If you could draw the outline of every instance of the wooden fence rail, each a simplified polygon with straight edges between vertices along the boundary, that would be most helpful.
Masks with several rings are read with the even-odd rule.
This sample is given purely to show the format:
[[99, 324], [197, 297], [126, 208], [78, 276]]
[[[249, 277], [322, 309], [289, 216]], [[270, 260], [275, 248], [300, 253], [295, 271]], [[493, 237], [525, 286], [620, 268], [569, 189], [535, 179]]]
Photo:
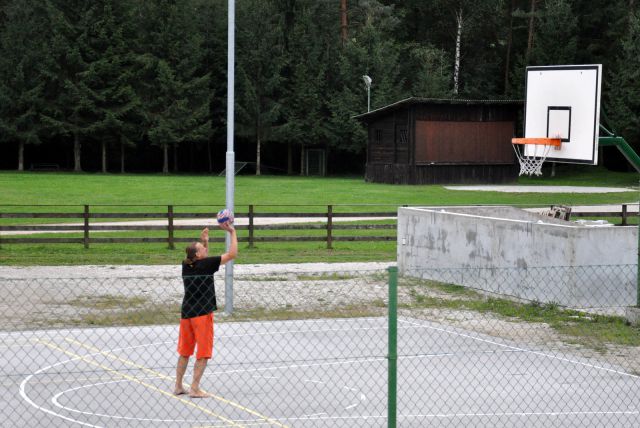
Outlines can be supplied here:
[[[54, 238], [20, 237], [5, 237], [0, 234], [0, 244], [83, 244], [86, 249], [92, 244], [109, 243], [166, 243], [172, 250], [176, 243], [193, 242], [193, 237], [186, 238], [174, 236], [176, 231], [200, 230], [207, 225], [201, 224], [182, 225], [176, 224], [177, 220], [211, 219], [215, 217], [214, 213], [193, 212], [189, 213], [175, 211], [176, 205], [168, 205], [166, 211], [150, 212], [124, 212], [114, 213], [92, 212], [90, 205], [83, 205], [82, 212], [72, 213], [49, 212], [41, 213], [17, 212], [0, 212], [0, 219], [82, 219], [81, 223], [68, 225], [58, 224], [52, 225], [48, 224], [0, 225], [0, 232], [69, 232], [82, 232], [82, 238], [75, 238], [62, 236]], [[247, 218], [247, 225], [236, 225], [236, 230], [248, 230], [248, 236], [239, 238], [239, 242], [247, 242], [251, 248], [257, 242], [325, 242], [328, 249], [332, 248], [334, 242], [347, 241], [395, 241], [395, 235], [335, 235], [333, 231], [342, 230], [362, 231], [367, 230], [395, 230], [396, 225], [390, 223], [384, 224], [366, 223], [367, 219], [386, 219], [395, 220], [398, 211], [380, 211], [336, 212], [334, 205], [327, 205], [323, 212], [256, 212], [256, 205], [249, 205], [247, 212], [236, 212], [236, 218]], [[631, 212], [626, 204], [622, 204], [620, 211], [579, 212], [571, 211], [570, 217], [621, 217], [621, 225], [627, 225], [629, 217], [638, 215], [637, 211]], [[100, 237], [90, 232], [109, 232], [144, 231], [166, 231], [166, 237]], [[301, 236], [256, 236], [256, 232], [263, 231], [326, 231], [323, 235]], [[142, 221], [159, 220], [164, 224], [110, 224], [106, 222], [100, 222], [96, 224], [95, 220], [113, 220], [116, 219], [133, 219]], [[256, 225], [255, 219], [291, 219], [291, 223]], [[366, 222], [336, 224], [336, 218], [362, 218]], [[224, 242], [224, 238], [210, 238], [211, 242]]]

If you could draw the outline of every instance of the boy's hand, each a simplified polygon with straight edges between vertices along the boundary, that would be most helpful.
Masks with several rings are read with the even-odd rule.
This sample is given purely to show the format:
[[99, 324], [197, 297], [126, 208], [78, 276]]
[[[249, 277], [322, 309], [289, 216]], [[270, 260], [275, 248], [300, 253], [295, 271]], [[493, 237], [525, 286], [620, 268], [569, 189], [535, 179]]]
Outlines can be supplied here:
[[200, 237], [201, 241], [206, 242], [208, 242], [209, 236], [209, 229], [205, 227], [202, 231]]
[[229, 222], [226, 222], [219, 224], [219, 227], [224, 230], [231, 233], [232, 232], [236, 231], [235, 230], [234, 226]]

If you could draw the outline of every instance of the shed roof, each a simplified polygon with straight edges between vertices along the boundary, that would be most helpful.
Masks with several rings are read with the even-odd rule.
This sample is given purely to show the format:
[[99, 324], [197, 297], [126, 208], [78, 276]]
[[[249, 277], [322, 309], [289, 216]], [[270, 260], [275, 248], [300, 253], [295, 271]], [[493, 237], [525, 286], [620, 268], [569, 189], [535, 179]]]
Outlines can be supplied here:
[[410, 97], [371, 111], [366, 113], [360, 114], [352, 117], [361, 120], [366, 120], [375, 116], [406, 106], [416, 104], [439, 104], [462, 105], [512, 105], [523, 106], [525, 101], [523, 100], [483, 100], [461, 99], [426, 98], [416, 97]]

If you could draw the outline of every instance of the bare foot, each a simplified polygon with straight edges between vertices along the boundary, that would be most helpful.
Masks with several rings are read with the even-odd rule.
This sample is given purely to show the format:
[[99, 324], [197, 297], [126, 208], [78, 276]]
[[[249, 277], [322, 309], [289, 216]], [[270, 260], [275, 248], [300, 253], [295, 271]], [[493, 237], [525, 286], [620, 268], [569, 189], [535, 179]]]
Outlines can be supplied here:
[[184, 388], [180, 387], [178, 388], [176, 388], [173, 393], [177, 396], [180, 395], [186, 394], [187, 392]]
[[210, 397], [210, 395], [203, 391], [199, 389], [197, 390], [190, 390], [189, 393], [189, 397], [194, 398], [203, 398]]

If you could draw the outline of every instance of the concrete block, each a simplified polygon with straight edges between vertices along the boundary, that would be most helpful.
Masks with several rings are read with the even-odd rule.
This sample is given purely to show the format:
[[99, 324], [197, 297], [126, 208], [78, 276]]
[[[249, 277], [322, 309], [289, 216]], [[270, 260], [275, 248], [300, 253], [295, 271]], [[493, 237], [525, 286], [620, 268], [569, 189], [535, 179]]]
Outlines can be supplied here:
[[640, 324], [640, 307], [627, 307], [626, 310], [626, 319], [633, 325], [639, 326]]
[[635, 305], [637, 298], [638, 230], [637, 226], [617, 227], [592, 227], [543, 216], [512, 207], [450, 207], [400, 208], [398, 218], [398, 266], [400, 274], [451, 283], [522, 299], [573, 307], [623, 307]]

